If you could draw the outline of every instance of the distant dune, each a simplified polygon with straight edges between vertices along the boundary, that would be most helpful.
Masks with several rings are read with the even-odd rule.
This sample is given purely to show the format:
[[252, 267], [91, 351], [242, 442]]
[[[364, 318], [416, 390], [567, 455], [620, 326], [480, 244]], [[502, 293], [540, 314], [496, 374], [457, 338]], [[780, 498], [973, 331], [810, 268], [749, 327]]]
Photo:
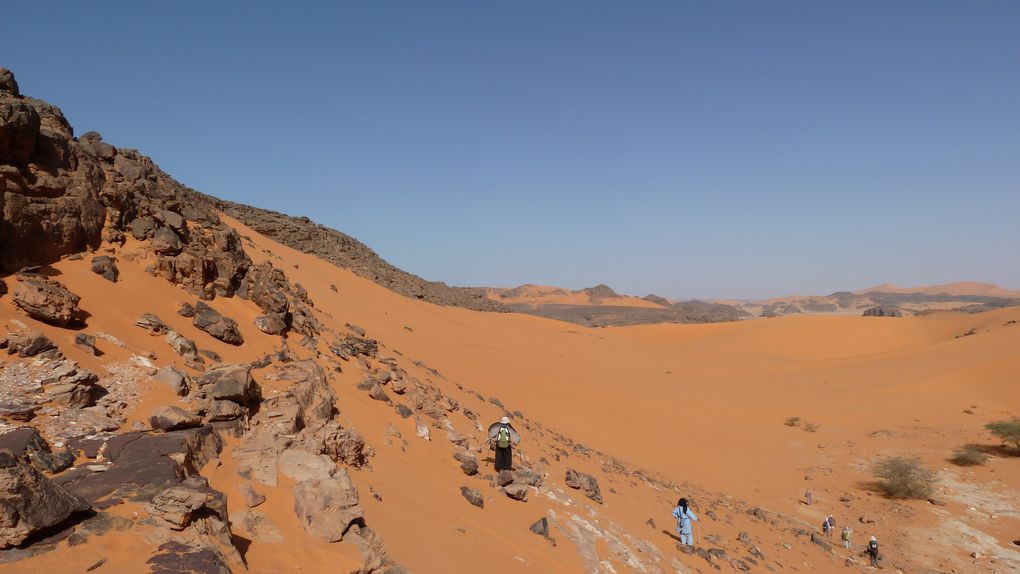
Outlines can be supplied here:
[[887, 283], [860, 290], [855, 293], [864, 294], [871, 292], [898, 293], [922, 293], [930, 295], [944, 294], [955, 295], [970, 295], [1009, 298], [1020, 298], [1020, 291], [1006, 289], [994, 284], [974, 281], [963, 281], [944, 284], [914, 287], [901, 287]]

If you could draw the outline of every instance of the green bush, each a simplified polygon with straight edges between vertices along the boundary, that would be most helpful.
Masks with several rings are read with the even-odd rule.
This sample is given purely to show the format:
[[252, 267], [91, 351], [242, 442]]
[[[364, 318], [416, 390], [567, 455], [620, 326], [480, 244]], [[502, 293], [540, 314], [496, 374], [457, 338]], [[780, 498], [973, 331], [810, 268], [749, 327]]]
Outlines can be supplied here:
[[991, 433], [1005, 442], [1012, 443], [1014, 447], [1020, 448], [1020, 419], [1015, 419], [1011, 421], [998, 421], [986, 424], [985, 427]]
[[985, 464], [989, 456], [972, 446], [969, 446], [960, 448], [956, 451], [950, 460], [955, 464], [959, 466], [972, 466]]
[[891, 457], [878, 461], [873, 468], [873, 474], [878, 480], [879, 490], [888, 497], [902, 499], [927, 499], [932, 493], [935, 481], [935, 474], [923, 466], [919, 460], [900, 457]]
[[795, 417], [790, 417], [783, 423], [787, 426], [794, 427], [799, 426], [801, 421], [800, 417], [793, 416]]

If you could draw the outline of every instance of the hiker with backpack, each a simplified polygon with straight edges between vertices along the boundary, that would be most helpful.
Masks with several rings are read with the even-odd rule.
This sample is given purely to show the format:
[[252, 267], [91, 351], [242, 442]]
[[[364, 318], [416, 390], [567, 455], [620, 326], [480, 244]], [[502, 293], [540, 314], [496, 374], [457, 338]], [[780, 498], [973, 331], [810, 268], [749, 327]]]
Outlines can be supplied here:
[[520, 436], [510, 423], [509, 417], [503, 416], [499, 422], [491, 425], [488, 430], [488, 439], [490, 443], [490, 448], [494, 450], [495, 468], [497, 472], [504, 470], [512, 470], [513, 462], [513, 456], [512, 447], [520, 443]]
[[869, 542], [865, 552], [869, 555], [870, 561], [870, 566], [878, 568], [880, 559], [879, 549], [876, 537], [872, 536]]
[[693, 523], [698, 520], [697, 516], [688, 508], [688, 502], [686, 498], [680, 498], [672, 514], [677, 521], [677, 528], [682, 544], [693, 545]]
[[823, 522], [823, 532], [826, 536], [830, 537], [833, 535], [833, 531], [836, 525], [834, 517], [830, 514]]
[[853, 530], [849, 526], [845, 526], [842, 531], [841, 537], [843, 544], [846, 549], [851, 549], [851, 537]]

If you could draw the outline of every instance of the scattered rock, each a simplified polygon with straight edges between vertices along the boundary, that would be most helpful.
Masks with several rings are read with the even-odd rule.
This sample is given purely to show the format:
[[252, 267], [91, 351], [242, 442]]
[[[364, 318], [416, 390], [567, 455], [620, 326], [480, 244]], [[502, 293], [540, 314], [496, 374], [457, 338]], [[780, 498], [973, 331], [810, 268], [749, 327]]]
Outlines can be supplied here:
[[520, 501], [526, 501], [528, 496], [529, 488], [526, 484], [518, 483], [514, 482], [503, 487], [503, 490], [509, 498]]
[[193, 318], [195, 314], [195, 307], [187, 302], [183, 302], [177, 312], [178, 315], [187, 318]]
[[576, 489], [581, 489], [588, 498], [600, 504], [604, 502], [596, 479], [591, 475], [579, 472], [569, 468], [566, 472], [566, 484], [570, 487]]
[[135, 325], [144, 329], [152, 335], [157, 335], [167, 333], [170, 331], [169, 326], [163, 321], [152, 313], [144, 313], [141, 318], [136, 321]]
[[223, 523], [229, 523], [226, 506], [226, 496], [208, 487], [204, 479], [195, 477], [187, 479], [181, 483], [165, 490], [153, 497], [148, 506], [149, 515], [174, 530], [182, 530], [191, 524], [194, 520], [211, 515], [218, 517]]
[[530, 531], [537, 535], [548, 538], [549, 532], [548, 521], [546, 517], [542, 517], [530, 526]]
[[196, 427], [201, 424], [201, 418], [176, 406], [161, 406], [154, 408], [149, 418], [150, 426], [156, 430], [168, 431]]
[[186, 374], [179, 370], [171, 366], [167, 366], [160, 369], [154, 377], [155, 380], [170, 387], [173, 392], [179, 396], [184, 396], [188, 394], [190, 387], [190, 381]]
[[478, 473], [478, 469], [479, 465], [477, 459], [473, 458], [462, 461], [460, 465], [460, 469], [464, 472], [465, 475], [472, 476]]
[[232, 420], [240, 418], [244, 412], [243, 408], [236, 403], [230, 400], [213, 400], [211, 405], [207, 413], [207, 420], [210, 422], [218, 422]]
[[496, 484], [501, 487], [504, 487], [510, 484], [514, 481], [514, 477], [512, 472], [508, 470], [500, 470], [496, 478]]
[[176, 255], [180, 253], [182, 249], [182, 243], [177, 234], [172, 230], [168, 228], [160, 228], [155, 231], [151, 241], [151, 246], [156, 253], [162, 255]]
[[117, 282], [119, 277], [119, 271], [116, 265], [116, 259], [111, 256], [101, 256], [93, 257], [91, 261], [91, 271], [112, 282]]
[[251, 375], [250, 366], [243, 364], [227, 364], [211, 369], [197, 379], [197, 387], [208, 397], [219, 400], [231, 400], [245, 406], [259, 397], [260, 393], [259, 389]]
[[203, 302], [199, 301], [194, 307], [193, 324], [200, 329], [208, 333], [215, 338], [232, 345], [239, 345], [244, 342], [243, 338], [238, 329], [237, 324], [234, 320], [223, 316], [214, 309]]
[[381, 385], [375, 383], [368, 392], [368, 396], [373, 399], [384, 402], [391, 402], [390, 398]]
[[12, 300], [15, 305], [31, 317], [46, 323], [61, 327], [66, 327], [81, 323], [81, 312], [78, 307], [81, 298], [70, 291], [62, 284], [45, 276], [32, 273], [20, 273], [15, 276], [19, 282], [12, 292]]
[[98, 350], [95, 345], [96, 341], [96, 336], [84, 333], [77, 333], [74, 342], [75, 347], [90, 355], [94, 356], [98, 354]]
[[32, 357], [48, 350], [57, 348], [52, 341], [42, 333], [36, 330], [25, 329], [13, 332], [7, 335], [5, 339], [0, 340], [0, 348], [6, 348], [8, 354], [16, 354], [22, 358]]
[[467, 487], [461, 487], [460, 491], [463, 497], [471, 504], [482, 509], [484, 506], [484, 497], [478, 490]]

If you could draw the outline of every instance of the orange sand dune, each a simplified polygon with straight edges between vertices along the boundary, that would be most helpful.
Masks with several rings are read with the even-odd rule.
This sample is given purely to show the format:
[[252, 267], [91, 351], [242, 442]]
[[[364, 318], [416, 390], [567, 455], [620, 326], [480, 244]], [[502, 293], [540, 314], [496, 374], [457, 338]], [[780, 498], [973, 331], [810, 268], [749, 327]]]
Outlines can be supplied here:
[[[890, 563], [968, 570], [970, 551], [999, 555], [1001, 565], [1020, 567], [1020, 558], [1009, 544], [1020, 528], [1020, 459], [994, 458], [987, 466], [962, 469], [945, 462], [953, 449], [968, 442], [995, 444], [981, 429], [984, 422], [1020, 414], [1020, 324], [1020, 307], [974, 315], [949, 314], [916, 318], [794, 317], [736, 323], [591, 329], [526, 315], [472, 312], [404, 298], [354, 274], [270, 241], [235, 221], [224, 218], [250, 240], [249, 253], [257, 261], [269, 259], [307, 289], [321, 321], [340, 331], [347, 322], [362, 326], [415, 376], [433, 381], [486, 424], [500, 417], [502, 410], [467, 391], [499, 399], [509, 411], [522, 412], [523, 454], [547, 472], [546, 489], [521, 504], [458, 470], [443, 430], [433, 428], [431, 443], [416, 437], [413, 419], [398, 419], [390, 408], [354, 388], [364, 375], [350, 363], [332, 377], [343, 421], [358, 428], [376, 452], [369, 469], [353, 471], [369, 524], [386, 539], [392, 557], [413, 572], [580, 572], [596, 570], [559, 529], [555, 546], [527, 530], [538, 517], [548, 516], [561, 525], [574, 519], [647, 541], [665, 558], [658, 571], [707, 567], [701, 558], [677, 553], [674, 541], [660, 530], [672, 528], [669, 512], [679, 494], [735, 498], [778, 512], [812, 530], [829, 511], [858, 530], [858, 543], [873, 533], [883, 540]], [[156, 352], [158, 366], [180, 361], [160, 338], [150, 337], [132, 324], [143, 312], [154, 312], [181, 332], [232, 361], [249, 361], [276, 347], [280, 340], [254, 330], [255, 305], [240, 299], [216, 299], [211, 305], [238, 321], [246, 341], [240, 348], [217, 342], [174, 313], [181, 302], [195, 298], [144, 271], [145, 262], [120, 260], [122, 280], [114, 285], [90, 273], [84, 261], [65, 261], [54, 266], [91, 315], [86, 332], [108, 331], [126, 343], [130, 351], [100, 342], [104, 358], [85, 357], [70, 345], [74, 333], [29, 321], [12, 308], [9, 296], [0, 298], [0, 320], [10, 328], [12, 318], [46, 331], [70, 357], [99, 372], [105, 362], [125, 359], [145, 349]], [[300, 530], [285, 480], [276, 488], [259, 487], [270, 500], [260, 508], [278, 527], [285, 542], [253, 542], [247, 552], [250, 572], [352, 570], [358, 557], [351, 545], [317, 543]], [[702, 534], [733, 542], [739, 532], [748, 531], [771, 561], [803, 572], [841, 569], [843, 559], [735, 512], [701, 521]], [[940, 472], [942, 507], [920, 502], [891, 503], [868, 493], [869, 466], [879, 455], [915, 455]], [[138, 572], [137, 542], [130, 531], [107, 535], [81, 549], [65, 546], [36, 558], [0, 566], [0, 571], [82, 571], [77, 565], [102, 556], [110, 560], [99, 572]], [[690, 490], [660, 490], [611, 472], [601, 455], [582, 456], [559, 447], [552, 430]], [[227, 496], [231, 515], [243, 510], [229, 451], [203, 472]], [[606, 504], [598, 506], [562, 485], [567, 467], [592, 473], [600, 480]], [[604, 540], [595, 546], [600, 558], [619, 572], [637, 569]], [[148, 394], [130, 420], [143, 420], [151, 406], [175, 400], [146, 382]], [[465, 503], [458, 490], [467, 484], [487, 496], [484, 510]], [[814, 433], [782, 424], [794, 415], [817, 427]], [[459, 431], [479, 436], [464, 415], [451, 416]], [[813, 507], [798, 503], [806, 488], [819, 500]], [[862, 514], [878, 518], [874, 525], [856, 522]], [[312, 355], [292, 342], [299, 358]]]

